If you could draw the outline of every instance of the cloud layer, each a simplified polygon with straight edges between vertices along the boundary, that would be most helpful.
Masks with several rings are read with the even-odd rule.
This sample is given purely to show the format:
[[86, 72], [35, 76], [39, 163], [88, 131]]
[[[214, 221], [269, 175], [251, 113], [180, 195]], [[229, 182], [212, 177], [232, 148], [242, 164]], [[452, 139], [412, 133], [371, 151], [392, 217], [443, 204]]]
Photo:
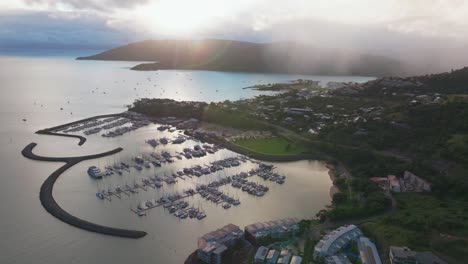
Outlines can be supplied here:
[[468, 46], [468, 2], [463, 0], [410, 0], [387, 0], [383, 1], [367, 0], [329, 0], [325, 1], [313, 0], [229, 0], [223, 1], [211, 0], [16, 0], [0, 2], [0, 40], [10, 45], [42, 43], [67, 45], [104, 46], [113, 46], [151, 38], [201, 38], [205, 37], [224, 38], [263, 42], [283, 40], [312, 43], [318, 46], [353, 50], [404, 59], [417, 64], [427, 66], [428, 71], [436, 71], [440, 69], [468, 65], [468, 56], [463, 52]]

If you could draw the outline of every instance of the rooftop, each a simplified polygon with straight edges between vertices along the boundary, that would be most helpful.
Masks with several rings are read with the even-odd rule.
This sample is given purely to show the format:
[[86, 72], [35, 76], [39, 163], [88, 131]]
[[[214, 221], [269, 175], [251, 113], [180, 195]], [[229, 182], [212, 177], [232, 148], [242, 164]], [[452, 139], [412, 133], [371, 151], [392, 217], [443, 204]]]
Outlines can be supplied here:
[[317, 244], [314, 249], [316, 252], [320, 252], [324, 254], [328, 254], [328, 251], [335, 241], [337, 241], [343, 244], [347, 243], [346, 242], [345, 240], [341, 239], [343, 236], [351, 232], [357, 232], [360, 236], [362, 233], [359, 228], [358, 228], [354, 225], [346, 225], [341, 227], [337, 229], [324, 236]]

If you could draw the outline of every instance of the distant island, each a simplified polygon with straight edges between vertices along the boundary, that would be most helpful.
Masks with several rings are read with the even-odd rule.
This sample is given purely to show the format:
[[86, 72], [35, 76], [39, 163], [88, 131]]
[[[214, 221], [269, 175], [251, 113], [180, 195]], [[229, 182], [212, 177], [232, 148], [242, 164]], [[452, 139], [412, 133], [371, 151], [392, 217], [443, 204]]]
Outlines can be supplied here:
[[203, 40], [150, 40], [133, 43], [106, 51], [95, 55], [84, 57], [78, 57], [77, 60], [104, 60], [127, 61], [139, 61], [146, 62], [135, 66], [132, 70], [150, 71], [168, 69], [228, 71], [278, 73], [328, 75], [344, 75], [367, 76], [400, 76], [410, 74], [407, 65], [399, 61], [385, 57], [366, 54], [357, 54], [349, 51], [318, 48], [314, 46], [288, 42], [256, 43], [228, 40], [211, 39]]

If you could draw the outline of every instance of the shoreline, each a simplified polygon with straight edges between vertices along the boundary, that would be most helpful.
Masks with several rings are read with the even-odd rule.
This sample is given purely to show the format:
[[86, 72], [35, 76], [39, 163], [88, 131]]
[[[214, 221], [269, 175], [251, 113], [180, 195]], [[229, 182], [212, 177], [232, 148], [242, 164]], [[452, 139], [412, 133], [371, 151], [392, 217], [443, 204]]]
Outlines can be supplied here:
[[[54, 183], [62, 173], [76, 164], [82, 161], [101, 157], [114, 154], [120, 152], [123, 148], [118, 148], [104, 153], [74, 157], [46, 157], [37, 155], [32, 152], [37, 143], [31, 143], [23, 149], [22, 154], [25, 157], [34, 160], [53, 162], [63, 162], [67, 163], [52, 173], [41, 186], [40, 195], [41, 205], [51, 214], [60, 220], [74, 226], [89, 231], [109, 235], [130, 238], [140, 238], [148, 234], [143, 231], [121, 229], [103, 226], [86, 221], [71, 215], [61, 208], [54, 199], [52, 193]], [[330, 197], [333, 198], [332, 190], [338, 190], [334, 183], [336, 176], [336, 167], [329, 162], [325, 161], [319, 154], [305, 153], [294, 155], [278, 155], [257, 153], [241, 147], [222, 138], [215, 138], [204, 135], [200, 136], [191, 135], [202, 142], [207, 142], [215, 144], [237, 153], [257, 160], [271, 162], [288, 162], [304, 160], [322, 160], [329, 171], [328, 173], [332, 181], [332, 185], [330, 191]], [[52, 131], [72, 125], [99, 118], [113, 117], [118, 116], [124, 116], [126, 112], [114, 114], [99, 115], [40, 130], [35, 133], [39, 134], [57, 136], [61, 136], [80, 139], [78, 145], [82, 145], [87, 141], [84, 136], [59, 133]], [[327, 205], [324, 209], [332, 207], [334, 205]]]
[[[330, 188], [329, 194], [331, 199], [333, 200], [333, 196], [337, 193], [339, 193], [341, 192], [337, 185], [335, 185], [335, 182], [339, 176], [336, 175], [337, 170], [335, 165], [334, 165], [327, 161], [326, 166], [329, 169], [328, 174], [332, 182], [332, 186]], [[333, 204], [329, 205], [331, 206], [327, 206], [327, 208], [333, 207]]]

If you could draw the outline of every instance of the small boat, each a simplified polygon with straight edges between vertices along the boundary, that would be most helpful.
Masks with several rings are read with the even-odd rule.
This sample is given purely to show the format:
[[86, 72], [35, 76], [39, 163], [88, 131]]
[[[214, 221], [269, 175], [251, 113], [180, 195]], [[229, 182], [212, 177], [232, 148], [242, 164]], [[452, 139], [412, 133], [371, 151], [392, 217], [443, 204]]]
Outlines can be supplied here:
[[88, 175], [93, 178], [96, 179], [101, 179], [103, 175], [101, 171], [98, 167], [94, 166], [90, 166], [87, 171]]
[[231, 207], [231, 205], [227, 203], [225, 203], [224, 205], [223, 203], [223, 208], [226, 209], [232, 208]]
[[172, 141], [172, 144], [180, 144], [185, 142], [185, 138], [181, 137], [179, 137], [175, 139]]
[[197, 214], [197, 219], [200, 220], [206, 217], [206, 214], [202, 212], [201, 212]]
[[142, 217], [140, 216], [146, 216], [146, 212], [144, 211], [137, 211], [138, 216]]

